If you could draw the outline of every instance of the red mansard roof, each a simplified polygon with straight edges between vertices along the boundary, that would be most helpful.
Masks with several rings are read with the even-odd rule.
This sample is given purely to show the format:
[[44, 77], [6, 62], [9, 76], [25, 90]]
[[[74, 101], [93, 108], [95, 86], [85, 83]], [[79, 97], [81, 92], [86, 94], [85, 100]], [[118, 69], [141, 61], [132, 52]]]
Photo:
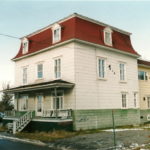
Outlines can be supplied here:
[[104, 28], [109, 26], [99, 22], [88, 18], [83, 16], [77, 15], [73, 15], [75, 16], [69, 17], [59, 22], [58, 22], [62, 28], [61, 29], [61, 41], [57, 43], [53, 44], [52, 41], [52, 31], [51, 26], [48, 27], [44, 29], [38, 31], [34, 33], [27, 36], [26, 37], [29, 41], [29, 48], [28, 53], [24, 54], [22, 54], [22, 43], [18, 53], [13, 60], [14, 60], [23, 56], [31, 54], [39, 51], [45, 48], [56, 45], [59, 43], [72, 39], [77, 39], [95, 44], [99, 44], [100, 45], [117, 49], [119, 51], [127, 52], [134, 55], [138, 55], [138, 53], [133, 49], [130, 38], [130, 33], [121, 30], [114, 27], [110, 27], [112, 30], [112, 46], [105, 45], [104, 40], [104, 36], [103, 32]]

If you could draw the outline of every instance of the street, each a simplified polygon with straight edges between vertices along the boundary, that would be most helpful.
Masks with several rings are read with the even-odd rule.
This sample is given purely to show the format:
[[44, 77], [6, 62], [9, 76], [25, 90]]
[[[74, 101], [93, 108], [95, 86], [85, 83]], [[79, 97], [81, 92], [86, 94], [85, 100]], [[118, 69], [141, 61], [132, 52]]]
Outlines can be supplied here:
[[52, 150], [50, 148], [43, 146], [39, 146], [26, 143], [24, 143], [16, 141], [12, 141], [5, 139], [1, 139], [0, 137], [0, 150]]

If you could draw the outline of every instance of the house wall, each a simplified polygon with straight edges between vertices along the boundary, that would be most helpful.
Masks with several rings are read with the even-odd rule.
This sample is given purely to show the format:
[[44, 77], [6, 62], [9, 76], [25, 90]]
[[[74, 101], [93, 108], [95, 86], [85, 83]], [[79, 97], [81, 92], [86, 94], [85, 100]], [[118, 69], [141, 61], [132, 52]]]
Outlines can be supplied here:
[[[54, 59], [58, 57], [62, 58], [61, 59], [61, 79], [66, 81], [74, 83], [75, 82], [74, 73], [74, 45], [75, 44], [71, 43], [66, 45], [47, 51], [43, 53], [38, 54], [31, 57], [25, 58], [15, 62], [16, 63], [15, 68], [15, 86], [21, 86], [22, 84], [22, 68], [27, 66], [28, 70], [28, 83], [26, 84], [33, 84], [43, 82], [51, 81], [55, 79], [54, 76]], [[72, 108], [72, 110], [75, 106], [75, 101], [74, 90], [65, 90], [64, 103], [64, 104], [65, 109], [69, 109]], [[37, 76], [36, 70], [37, 72], [37, 64], [39, 63], [42, 62], [43, 64], [43, 71], [44, 75], [43, 79], [37, 79], [36, 74]], [[51, 108], [51, 103], [50, 90], [44, 97], [44, 106], [43, 104], [44, 109]], [[29, 109], [35, 109], [36, 102], [35, 99], [35, 94], [38, 93], [39, 93], [39, 91], [37, 92], [33, 92], [29, 98]]]
[[[147, 97], [150, 96], [150, 80], [148, 77], [148, 80], [139, 80], [139, 86], [140, 100], [140, 108], [143, 109], [148, 109], [147, 101]], [[148, 76], [150, 76], [150, 68], [147, 68], [142, 66], [138, 66], [138, 70], [140, 71], [144, 71], [147, 72]]]
[[[111, 51], [81, 44], [75, 44], [75, 72], [76, 94], [76, 109], [110, 109], [112, 108], [121, 109], [122, 105], [121, 96], [121, 92], [127, 92], [128, 106], [127, 108], [134, 108], [134, 97], [133, 93], [138, 91], [138, 77], [137, 62], [136, 58], [121, 54]], [[97, 57], [101, 57], [106, 58], [106, 80], [102, 80], [98, 78], [97, 71]], [[127, 82], [124, 83], [120, 82], [119, 77], [119, 65], [120, 61], [126, 63], [126, 74]], [[137, 96], [137, 108], [139, 108], [139, 102], [138, 97], [140, 96]], [[107, 67], [111, 64], [111, 70]]]
[[[116, 126], [131, 125], [140, 124], [139, 98], [138, 80], [138, 76], [137, 62], [136, 58], [104, 49], [94, 47], [75, 43], [75, 79], [76, 87], [75, 85], [76, 95], [76, 108], [73, 112], [74, 130], [86, 129], [101, 128], [105, 128], [112, 127], [112, 109], [115, 110], [114, 114], [115, 116]], [[97, 71], [97, 57], [101, 57], [106, 59], [106, 79], [104, 80], [98, 78]], [[127, 80], [124, 83], [120, 82], [119, 67], [119, 62], [124, 62], [126, 65], [126, 76]], [[122, 100], [121, 93], [126, 91], [127, 95], [127, 108], [122, 110]], [[137, 92], [137, 108], [134, 107], [134, 92]], [[111, 65], [111, 70], [109, 69], [108, 65]]]

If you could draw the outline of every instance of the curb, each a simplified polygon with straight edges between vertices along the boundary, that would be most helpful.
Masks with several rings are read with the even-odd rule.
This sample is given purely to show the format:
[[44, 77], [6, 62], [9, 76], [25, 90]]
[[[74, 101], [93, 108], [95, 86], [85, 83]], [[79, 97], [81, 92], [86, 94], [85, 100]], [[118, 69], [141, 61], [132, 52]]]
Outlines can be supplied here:
[[21, 139], [14, 137], [9, 137], [4, 135], [0, 135], [0, 139], [3, 138], [3, 139], [7, 139], [13, 141], [17, 141], [31, 144], [42, 146], [49, 146], [47, 144], [37, 140]]

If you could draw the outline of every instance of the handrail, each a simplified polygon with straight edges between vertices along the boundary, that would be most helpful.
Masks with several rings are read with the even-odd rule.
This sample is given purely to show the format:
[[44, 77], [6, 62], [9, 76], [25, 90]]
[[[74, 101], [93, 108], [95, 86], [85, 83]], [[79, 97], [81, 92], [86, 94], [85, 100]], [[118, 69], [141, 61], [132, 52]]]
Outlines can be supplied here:
[[43, 115], [41, 116], [46, 117], [57, 117], [66, 118], [71, 117], [71, 109], [59, 109], [55, 110], [51, 109], [53, 110], [49, 109], [47, 110], [43, 110]]
[[18, 119], [20, 120], [13, 121], [13, 134], [17, 133], [16, 132], [16, 131], [20, 131], [31, 121], [32, 117], [32, 111], [28, 111], [28, 112], [23, 115], [23, 116]]

